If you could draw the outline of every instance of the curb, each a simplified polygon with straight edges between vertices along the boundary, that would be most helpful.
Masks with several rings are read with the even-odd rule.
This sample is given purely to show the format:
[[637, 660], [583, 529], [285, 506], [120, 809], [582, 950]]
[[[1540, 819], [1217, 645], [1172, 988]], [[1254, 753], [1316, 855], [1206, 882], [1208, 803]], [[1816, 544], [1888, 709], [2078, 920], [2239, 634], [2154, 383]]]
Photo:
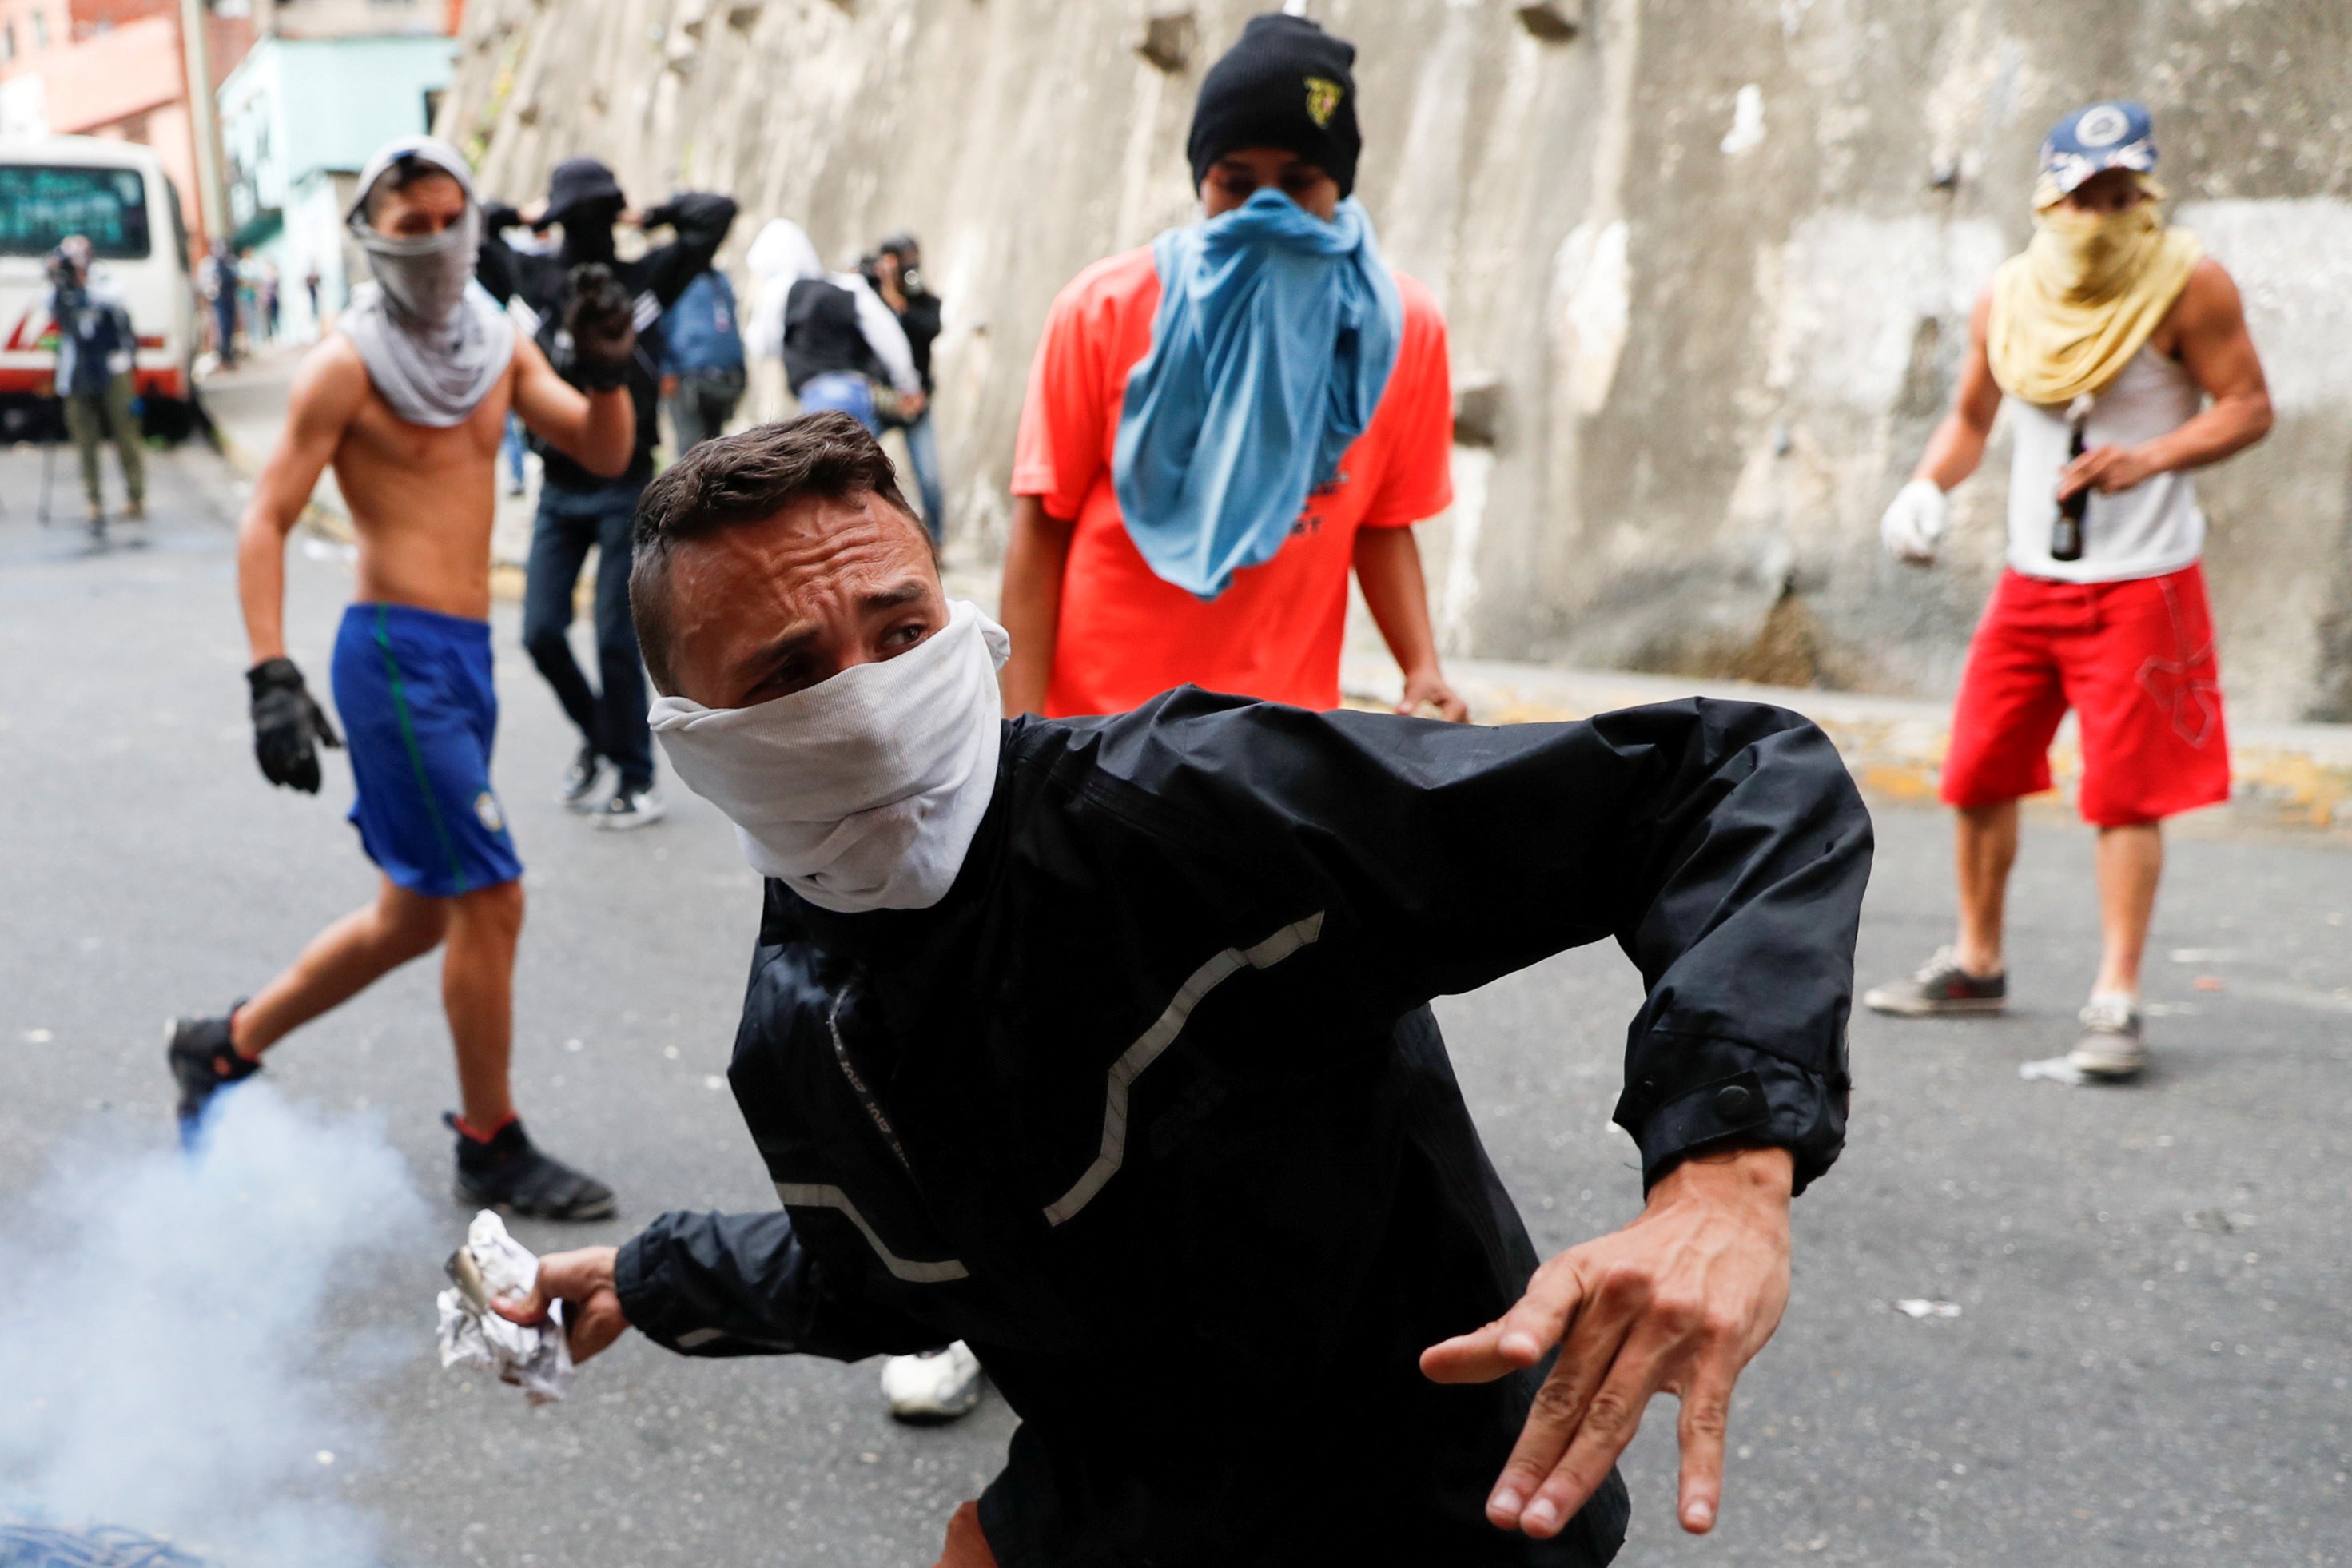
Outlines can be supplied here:
[[[1697, 695], [1769, 703], [1802, 713], [1829, 734], [1864, 792], [1881, 801], [1935, 806], [1950, 734], [1948, 702], [1623, 672], [1575, 670], [1498, 661], [1459, 660], [1448, 662], [1447, 675], [1481, 722], [1507, 723], [1570, 721], [1620, 708]], [[2352, 725], [2256, 725], [2232, 726], [2231, 801], [2177, 819], [2190, 831], [2282, 830], [2352, 847]], [[1395, 668], [1381, 655], [1351, 655], [1342, 662], [1342, 689], [1349, 705], [1386, 708], [1400, 688]], [[2051, 760], [2057, 788], [2028, 802], [2037, 809], [2069, 812], [2080, 774], [2079, 747], [2071, 716], [2053, 744]]]

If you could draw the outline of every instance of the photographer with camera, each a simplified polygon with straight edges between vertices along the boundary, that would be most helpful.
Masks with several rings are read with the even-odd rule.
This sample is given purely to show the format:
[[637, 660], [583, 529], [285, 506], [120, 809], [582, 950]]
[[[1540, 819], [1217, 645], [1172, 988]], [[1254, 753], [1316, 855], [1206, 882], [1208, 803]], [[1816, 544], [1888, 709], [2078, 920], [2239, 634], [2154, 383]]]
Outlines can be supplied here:
[[903, 232], [886, 238], [860, 268], [863, 275], [898, 320], [906, 337], [914, 369], [920, 381], [922, 398], [910, 414], [897, 399], [882, 424], [901, 431], [922, 503], [924, 523], [936, 546], [943, 542], [946, 525], [944, 494], [937, 440], [929, 405], [934, 388], [930, 353], [942, 324], [942, 301], [924, 286], [919, 243], [912, 233]]
[[[522, 214], [500, 203], [488, 205], [478, 267], [484, 286], [500, 301], [523, 306], [529, 329], [561, 377], [592, 392], [625, 387], [635, 410], [635, 444], [629, 466], [615, 478], [597, 474], [541, 440], [543, 480], [526, 576], [523, 640], [582, 738], [558, 794], [563, 805], [605, 828], [628, 829], [658, 822], [667, 809], [656, 791], [646, 684], [626, 595], [631, 525], [639, 494], [653, 476], [663, 315], [696, 279], [708, 271], [738, 212], [731, 196], [682, 192], [662, 205], [634, 216], [612, 170], [595, 159], [579, 156], [556, 165], [545, 205], [528, 224], [533, 230], [562, 229], [554, 255], [534, 255], [506, 241], [503, 231], [524, 225]], [[593, 689], [568, 645], [574, 590], [592, 545], [600, 552], [594, 604], [600, 679]], [[581, 354], [566, 322], [572, 316], [635, 328], [636, 346], [625, 362], [609, 367]], [[631, 260], [617, 256], [614, 226], [627, 220], [645, 230], [667, 226], [676, 237]], [[608, 798], [598, 799], [608, 764], [617, 775]]]
[[119, 454], [126, 496], [124, 516], [134, 521], [144, 518], [144, 466], [140, 427], [132, 408], [135, 333], [126, 305], [106, 281], [92, 275], [92, 246], [86, 237], [67, 237], [47, 261], [52, 290], [47, 306], [57, 334], [55, 392], [63, 405], [64, 420], [79, 453], [90, 523], [97, 526], [105, 521], [99, 447], [111, 438]]

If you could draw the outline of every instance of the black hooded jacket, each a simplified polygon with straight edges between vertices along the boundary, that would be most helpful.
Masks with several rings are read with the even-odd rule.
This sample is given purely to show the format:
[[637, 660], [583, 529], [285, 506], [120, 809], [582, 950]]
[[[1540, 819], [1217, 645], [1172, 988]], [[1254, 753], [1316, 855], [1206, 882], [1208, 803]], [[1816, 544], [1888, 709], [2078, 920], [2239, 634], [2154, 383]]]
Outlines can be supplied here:
[[1616, 1478], [1550, 1542], [1496, 1531], [1482, 1513], [1538, 1379], [1441, 1388], [1416, 1371], [1422, 1348], [1494, 1319], [1520, 1295], [1538, 1258], [1471, 1121], [1426, 1002], [1473, 988], [1569, 947], [1614, 937], [1644, 977], [1616, 1119], [1635, 1139], [1647, 1182], [1708, 1146], [1785, 1145], [1801, 1187], [1832, 1163], [1843, 1142], [1853, 946], [1872, 847], [1869, 817], [1827, 739], [1797, 715], [1753, 705], [1687, 700], [1568, 724], [1484, 729], [1349, 712], [1321, 714], [1181, 689], [1117, 718], [1008, 722], [992, 803], [948, 897], [927, 910], [828, 913], [772, 881], [730, 1079], [784, 1208], [757, 1215], [667, 1214], [621, 1249], [616, 1283], [629, 1321], [666, 1347], [697, 1356], [800, 1352], [848, 1359], [968, 1341], [1023, 1422], [981, 1513], [1002, 1568], [1269, 1563], [1601, 1564], [1617, 1550], [1629, 1506]]
[[688, 192], [643, 215], [644, 227], [671, 226], [675, 237], [633, 259], [616, 259], [604, 233], [593, 235], [588, 250], [574, 256], [568, 234], [566, 254], [541, 256], [515, 249], [503, 237], [502, 228], [519, 221], [511, 207], [491, 207], [478, 260], [478, 277], [487, 290], [502, 304], [519, 298], [536, 320], [532, 336], [560, 374], [576, 385], [569, 341], [562, 329], [572, 266], [581, 258], [601, 260], [610, 267], [635, 301], [635, 317], [639, 337], [628, 381], [635, 414], [635, 445], [630, 468], [616, 479], [598, 476], [534, 437], [531, 442], [543, 459], [545, 480], [562, 490], [593, 491], [610, 485], [644, 486], [653, 476], [652, 452], [658, 439], [657, 412], [660, 317], [695, 278], [709, 268], [738, 212], [736, 200], [724, 195]]

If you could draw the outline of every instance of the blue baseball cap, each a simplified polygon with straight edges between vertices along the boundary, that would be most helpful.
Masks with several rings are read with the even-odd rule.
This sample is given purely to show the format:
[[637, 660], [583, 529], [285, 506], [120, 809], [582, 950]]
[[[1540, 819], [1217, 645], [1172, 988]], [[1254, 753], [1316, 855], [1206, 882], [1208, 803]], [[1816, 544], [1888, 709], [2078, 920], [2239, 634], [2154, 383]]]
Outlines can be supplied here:
[[2049, 131], [2041, 147], [2041, 172], [2061, 195], [2073, 192], [2091, 178], [2109, 169], [2121, 168], [2145, 174], [2154, 171], [2158, 157], [2149, 111], [2140, 103], [2118, 100], [2093, 104], [2069, 113]]

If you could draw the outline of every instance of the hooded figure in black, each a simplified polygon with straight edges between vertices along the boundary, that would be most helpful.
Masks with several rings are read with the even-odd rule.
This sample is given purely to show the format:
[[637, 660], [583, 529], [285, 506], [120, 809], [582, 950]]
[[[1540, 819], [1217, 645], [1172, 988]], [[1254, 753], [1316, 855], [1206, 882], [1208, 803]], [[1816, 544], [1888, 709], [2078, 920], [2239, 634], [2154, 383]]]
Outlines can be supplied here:
[[[1682, 1397], [1685, 1529], [1712, 1526], [1733, 1378], [1770, 1335], [1788, 1291], [1788, 1198], [1831, 1166], [1843, 1141], [1852, 952], [1872, 843], [1869, 818], [1832, 746], [1799, 715], [1748, 703], [1687, 700], [1577, 722], [1487, 729], [1177, 690], [1110, 718], [1002, 718], [1003, 629], [970, 604], [951, 603], [882, 448], [846, 415], [829, 411], [703, 443], [654, 481], [640, 511], [633, 585], [657, 685], [654, 725], [681, 780], [724, 810], [767, 891], [729, 1079], [782, 1208], [661, 1216], [624, 1246], [548, 1257], [526, 1321], [561, 1297], [579, 1356], [630, 1327], [685, 1355], [909, 1353], [964, 1340], [1022, 1420], [1003, 1471], [950, 1533], [948, 1563], [1016, 1568], [1333, 1563], [1445, 1568], [1593, 1568], [1616, 1553], [1629, 1503], [1611, 1464], [1654, 1391]], [[1541, 1262], [1465, 1106], [1428, 1001], [1607, 938], [1640, 970], [1617, 1110], [1649, 1197], [1638, 1221]]]
[[[582, 745], [558, 792], [564, 804], [608, 828], [635, 827], [660, 819], [664, 807], [653, 789], [654, 760], [645, 720], [646, 692], [626, 595], [627, 539], [637, 497], [653, 473], [663, 311], [711, 264], [739, 210], [731, 196], [682, 192], [636, 219], [643, 230], [669, 226], [674, 237], [629, 260], [618, 258], [613, 230], [627, 210], [626, 197], [608, 166], [585, 157], [568, 160], [553, 170], [546, 207], [530, 227], [559, 230], [561, 241], [551, 255], [509, 243], [508, 231], [522, 226], [521, 215], [503, 203], [488, 205], [477, 276], [492, 296], [519, 312], [558, 373], [575, 384], [596, 390], [598, 370], [573, 352], [572, 329], [580, 311], [628, 312], [637, 331], [636, 350], [624, 374], [636, 411], [636, 449], [631, 468], [617, 479], [603, 479], [533, 437], [543, 465], [543, 481], [527, 574], [524, 644], [580, 733]], [[574, 588], [591, 546], [601, 547], [595, 605], [600, 681], [593, 688], [572, 654], [568, 639]]]

